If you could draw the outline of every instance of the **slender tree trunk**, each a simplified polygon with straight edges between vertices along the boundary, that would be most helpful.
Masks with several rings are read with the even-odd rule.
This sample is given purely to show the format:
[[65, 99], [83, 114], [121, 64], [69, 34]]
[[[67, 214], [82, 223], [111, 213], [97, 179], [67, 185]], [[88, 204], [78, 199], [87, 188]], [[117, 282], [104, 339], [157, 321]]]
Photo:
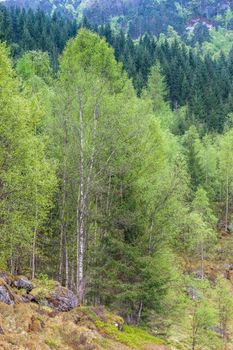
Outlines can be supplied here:
[[[36, 202], [35, 221], [35, 224], [33, 236], [32, 256], [32, 278], [35, 278], [35, 274], [36, 266], [35, 268], [36, 252], [36, 242], [37, 238], [38, 222], [38, 206]], [[37, 202], [37, 192], [38, 190], [36, 185], [36, 187], [36, 200]]]
[[77, 213], [77, 218], [79, 218], [79, 222], [77, 222], [77, 229], [79, 226], [79, 230], [77, 230], [77, 282], [77, 293], [80, 303], [83, 303], [85, 294], [84, 267], [85, 241], [85, 223], [86, 211], [88, 207], [88, 200], [94, 163], [95, 153], [96, 140], [97, 128], [97, 119], [98, 115], [97, 108], [97, 101], [94, 102], [93, 121], [92, 149], [91, 153], [90, 162], [86, 183], [85, 187], [84, 160], [84, 129], [82, 97], [83, 96], [79, 96], [79, 105], [80, 111], [79, 115], [80, 127], [80, 201], [79, 210]]
[[84, 213], [85, 209], [84, 188], [84, 134], [83, 117], [83, 113], [82, 96], [79, 96], [79, 106], [80, 110], [79, 114], [80, 128], [80, 204], [77, 208], [77, 271], [76, 282], [77, 294], [80, 304], [83, 303], [84, 293], [84, 244], [85, 240], [84, 225]]
[[80, 303], [83, 303], [84, 295], [84, 251], [85, 237], [85, 233], [84, 228], [85, 230], [84, 219], [84, 212], [85, 210], [83, 198], [83, 194], [81, 191], [81, 203], [80, 207], [79, 224], [79, 231], [77, 237], [77, 250], [78, 248], [77, 255], [77, 293], [79, 300]]
[[201, 245], [201, 278], [204, 279], [204, 244], [202, 240]]
[[67, 162], [66, 155], [68, 139], [67, 136], [67, 128], [66, 119], [64, 122], [64, 129], [63, 150], [63, 166], [62, 187], [62, 195], [61, 210], [60, 237], [60, 245], [59, 266], [59, 280], [62, 284], [63, 279], [63, 275], [64, 267], [63, 268], [64, 260], [64, 238], [65, 218], [65, 209], [66, 197], [67, 177]]
[[229, 207], [229, 176], [227, 171], [226, 186], [226, 202], [225, 217], [225, 230], [227, 233], [228, 227], [228, 223]]
[[66, 184], [66, 178], [65, 171], [64, 169], [63, 178], [62, 199], [61, 215], [60, 234], [60, 246], [59, 265], [59, 280], [62, 284], [63, 277], [63, 273], [64, 253], [64, 234], [65, 216], [65, 210], [66, 192], [65, 188]]
[[35, 256], [36, 244], [37, 232], [35, 228], [34, 231], [33, 243], [32, 254], [32, 278], [35, 278]]
[[76, 238], [75, 232], [74, 232], [72, 240], [72, 250], [71, 265], [70, 282], [70, 289], [74, 291], [75, 289], [75, 236]]
[[110, 200], [111, 186], [111, 182], [112, 176], [110, 173], [109, 178], [108, 189], [107, 196], [106, 207], [106, 211], [107, 215], [109, 215], [110, 209]]
[[65, 285], [67, 289], [69, 285], [69, 260], [68, 247], [67, 238], [66, 231], [64, 236], [65, 240]]
[[35, 278], [35, 274], [36, 266], [35, 268], [36, 252], [36, 247], [37, 233], [37, 229], [38, 213], [38, 208], [36, 208], [36, 214], [35, 218], [36, 220], [36, 224], [34, 230], [33, 242], [32, 251], [32, 278]]
[[[112, 177], [110, 173], [109, 178], [108, 189], [107, 193], [106, 208], [106, 217], [108, 218], [110, 215], [110, 201], [111, 185], [111, 179]], [[105, 227], [104, 235], [106, 238], [107, 234], [107, 227]]]
[[137, 325], [141, 324], [140, 323], [142, 313], [143, 309], [143, 301], [140, 301], [140, 304], [137, 317]]
[[152, 219], [151, 225], [149, 229], [149, 237], [148, 250], [148, 254], [151, 255], [152, 253], [152, 234], [154, 222]]

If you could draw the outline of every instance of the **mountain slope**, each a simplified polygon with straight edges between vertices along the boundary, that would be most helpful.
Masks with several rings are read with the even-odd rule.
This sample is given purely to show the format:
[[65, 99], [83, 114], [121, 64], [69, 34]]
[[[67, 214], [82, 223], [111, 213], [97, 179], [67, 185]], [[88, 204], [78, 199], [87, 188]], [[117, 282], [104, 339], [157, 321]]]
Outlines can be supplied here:
[[116, 27], [129, 30], [132, 37], [138, 37], [146, 31], [156, 35], [167, 30], [168, 25], [173, 26], [179, 33], [184, 34], [187, 28], [193, 28], [196, 24], [200, 23], [210, 27], [224, 22], [224, 15], [226, 11], [233, 8], [232, 2], [228, 0], [223, 0], [219, 1], [215, 0], [178, 0], [180, 1], [161, 0], [97, 0], [4, 0], [5, 4], [12, 6], [16, 6], [35, 9], [39, 7], [43, 10], [51, 14], [56, 11], [64, 15], [71, 17], [80, 17], [84, 14], [92, 23], [100, 24], [112, 21]]

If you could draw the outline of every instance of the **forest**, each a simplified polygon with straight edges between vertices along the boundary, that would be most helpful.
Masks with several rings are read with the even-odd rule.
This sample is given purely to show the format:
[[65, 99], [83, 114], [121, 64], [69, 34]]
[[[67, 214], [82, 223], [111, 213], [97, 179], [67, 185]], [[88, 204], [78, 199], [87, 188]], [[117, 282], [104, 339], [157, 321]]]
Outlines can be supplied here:
[[233, 50], [223, 45], [218, 49], [215, 36], [217, 30], [207, 38], [194, 33], [193, 42], [185, 40], [171, 27], [157, 38], [147, 33], [136, 41], [122, 31], [117, 32], [108, 24], [99, 26], [90, 24], [85, 17], [81, 25], [56, 15], [50, 17], [42, 11], [11, 9], [0, 6], [0, 264], [0, 270], [49, 284], [49, 280], [56, 280], [77, 295], [79, 305], [103, 306], [122, 317], [128, 325], [140, 326], [165, 340], [175, 349], [233, 349], [233, 260], [232, 256], [233, 240]]

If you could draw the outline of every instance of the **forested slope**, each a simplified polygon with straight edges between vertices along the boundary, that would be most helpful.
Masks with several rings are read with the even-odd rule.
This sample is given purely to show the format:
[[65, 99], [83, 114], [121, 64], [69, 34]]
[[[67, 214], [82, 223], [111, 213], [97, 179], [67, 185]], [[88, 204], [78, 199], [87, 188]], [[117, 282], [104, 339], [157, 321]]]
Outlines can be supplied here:
[[122, 29], [127, 32], [128, 30], [131, 37], [137, 38], [147, 32], [157, 36], [162, 32], [166, 32], [169, 25], [174, 27], [175, 30], [184, 36], [193, 31], [199, 29], [200, 32], [205, 32], [212, 28], [223, 27], [232, 28], [233, 23], [232, 18], [232, 2], [228, 0], [181, 0], [177, 1], [171, 0], [114, 0], [96, 0], [94, 1], [88, 0], [8, 0], [2, 1], [5, 5], [35, 10], [39, 9], [50, 15], [59, 14], [66, 17], [80, 20], [85, 15], [91, 23], [100, 24], [111, 22], [114, 27], [118, 29]]
[[[0, 269], [15, 275], [25, 275], [39, 286], [40, 298], [28, 289], [25, 297], [18, 290], [18, 277], [12, 282], [3, 272], [0, 287], [0, 300], [9, 304], [13, 300], [17, 306], [0, 305], [0, 313], [4, 319], [0, 339], [11, 343], [12, 336], [8, 317], [18, 324], [17, 304], [31, 316], [49, 325], [42, 332], [42, 337], [49, 348], [63, 349], [67, 345], [61, 335], [54, 339], [63, 322], [78, 330], [74, 324], [86, 317], [81, 306], [87, 305], [87, 322], [84, 326], [101, 335], [124, 344], [138, 329], [125, 328], [131, 335], [118, 332], [101, 319], [108, 311], [101, 311], [103, 306], [124, 318], [126, 324], [144, 327], [176, 349], [231, 349], [233, 332], [232, 276], [233, 150], [232, 109], [232, 52], [211, 57], [200, 48], [188, 46], [173, 30], [157, 39], [144, 35], [137, 44], [121, 32], [117, 34], [108, 26], [93, 27], [85, 21], [81, 29], [72, 21], [55, 16], [50, 17], [41, 12], [10, 10], [1, 7], [0, 34], [3, 42], [0, 47]], [[67, 296], [76, 298], [74, 314], [57, 314], [45, 307], [56, 306]], [[47, 295], [48, 289], [55, 286], [52, 280], [58, 280], [62, 286], [56, 287], [63, 293], [54, 301], [54, 293]], [[151, 344], [133, 343], [135, 349]], [[142, 337], [151, 340], [150, 336], [138, 330]], [[93, 308], [99, 313], [93, 321]], [[26, 339], [31, 337], [29, 328]]]
[[[116, 34], [109, 25], [97, 27], [92, 25], [85, 20], [83, 26], [93, 30], [106, 39], [109, 44], [114, 48], [115, 58], [122, 63], [125, 70], [132, 80], [138, 95], [141, 95], [143, 90], [146, 86], [151, 67], [157, 62], [164, 78], [165, 90], [164, 98], [168, 101], [172, 109], [177, 111], [183, 107], [179, 128], [181, 132], [192, 124], [201, 124], [204, 132], [213, 130], [222, 132], [232, 110], [233, 66], [233, 53], [232, 48], [233, 36], [231, 31], [227, 31], [228, 35], [223, 42], [224, 32], [214, 32], [208, 41], [202, 42], [202, 46], [194, 48], [183, 41], [179, 35], [170, 27], [167, 36], [161, 35], [157, 41], [153, 36], [146, 34], [136, 43], [122, 32]], [[58, 72], [58, 58], [65, 46], [68, 39], [75, 36], [79, 27], [75, 22], [54, 15], [52, 18], [40, 11], [35, 12], [15, 9], [8, 10], [1, 5], [0, 10], [0, 38], [10, 46], [13, 58], [17, 59], [25, 52], [35, 50], [48, 51], [54, 72]], [[220, 50], [217, 43], [221, 43]]]

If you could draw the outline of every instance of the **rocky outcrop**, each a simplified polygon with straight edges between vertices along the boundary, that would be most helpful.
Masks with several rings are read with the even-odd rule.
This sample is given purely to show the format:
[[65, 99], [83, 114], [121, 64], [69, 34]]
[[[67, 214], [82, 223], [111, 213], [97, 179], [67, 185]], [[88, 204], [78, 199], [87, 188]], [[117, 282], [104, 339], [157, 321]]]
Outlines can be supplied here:
[[22, 277], [18, 279], [14, 282], [14, 285], [19, 289], [24, 289], [27, 293], [31, 292], [34, 287], [32, 282], [27, 279], [28, 278]]
[[0, 302], [2, 302], [9, 305], [14, 304], [14, 300], [13, 299], [8, 291], [5, 286], [1, 285], [3, 286], [0, 285]]
[[51, 294], [46, 297], [47, 302], [48, 300], [48, 305], [59, 311], [60, 311], [64, 312], [69, 311], [78, 306], [78, 302], [77, 297], [72, 291], [59, 285], [55, 289]]
[[[17, 303], [24, 303], [31, 302], [51, 307], [57, 311], [66, 312], [71, 310], [78, 306], [78, 302], [77, 297], [74, 292], [62, 286], [57, 282], [50, 281], [52, 282], [48, 285], [44, 284], [40, 281], [35, 281], [35, 287], [30, 280], [25, 277], [16, 277], [4, 272], [0, 272], [0, 302], [10, 305]], [[17, 289], [26, 292], [21, 292], [19, 297], [17, 293]]]
[[0, 302], [10, 305], [22, 302], [22, 298], [15, 293], [9, 284], [6, 283], [4, 279], [0, 278]]

